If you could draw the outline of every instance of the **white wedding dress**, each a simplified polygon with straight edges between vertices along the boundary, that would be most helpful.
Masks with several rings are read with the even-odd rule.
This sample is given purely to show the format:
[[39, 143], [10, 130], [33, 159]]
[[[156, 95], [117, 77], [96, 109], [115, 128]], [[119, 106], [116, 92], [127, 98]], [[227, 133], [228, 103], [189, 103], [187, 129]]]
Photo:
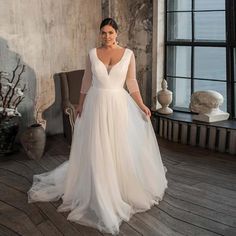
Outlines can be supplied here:
[[82, 115], [76, 119], [69, 161], [65, 162], [52, 171], [33, 176], [33, 184], [28, 193], [28, 202], [43, 201], [54, 201], [62, 198], [63, 202], [59, 207], [57, 211], [69, 211], [68, 220], [96, 228], [103, 232], [115, 234], [119, 233], [119, 227], [122, 221], [128, 221], [134, 213], [148, 210], [152, 205], [157, 204], [162, 198], [167, 187], [165, 172], [155, 135], [151, 122], [123, 87], [125, 82], [130, 93], [139, 90], [135, 76], [135, 60], [133, 52], [126, 48], [120, 61], [109, 69], [98, 57], [96, 48], [90, 50], [85, 74], [82, 85], [81, 92], [86, 94]]

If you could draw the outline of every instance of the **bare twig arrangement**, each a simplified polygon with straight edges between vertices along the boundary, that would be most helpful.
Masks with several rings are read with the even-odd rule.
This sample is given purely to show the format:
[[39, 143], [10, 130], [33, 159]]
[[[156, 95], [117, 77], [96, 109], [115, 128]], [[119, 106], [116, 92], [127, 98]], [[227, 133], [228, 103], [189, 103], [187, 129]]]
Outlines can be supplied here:
[[0, 71], [0, 118], [3, 119], [7, 117], [16, 116], [21, 114], [17, 111], [17, 109], [18, 105], [23, 101], [24, 97], [24, 92], [26, 89], [26, 84], [25, 86], [24, 84], [23, 89], [20, 84], [21, 78], [22, 75], [25, 70], [25, 65], [21, 65], [20, 62], [20, 57], [17, 61], [17, 66], [13, 69], [11, 77], [9, 73], [2, 71]]

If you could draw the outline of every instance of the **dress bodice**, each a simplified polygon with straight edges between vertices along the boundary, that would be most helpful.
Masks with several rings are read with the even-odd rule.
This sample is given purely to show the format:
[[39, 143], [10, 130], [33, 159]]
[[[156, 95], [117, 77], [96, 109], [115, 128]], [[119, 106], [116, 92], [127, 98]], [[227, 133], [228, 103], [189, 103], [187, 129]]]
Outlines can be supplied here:
[[111, 67], [110, 68], [108, 72], [107, 67], [98, 57], [96, 48], [94, 48], [90, 51], [89, 55], [91, 63], [92, 77], [92, 85], [95, 87], [109, 89], [116, 89], [123, 88], [125, 82], [129, 64], [131, 58], [132, 52], [131, 50], [126, 48], [122, 57], [116, 64]]
[[90, 50], [87, 60], [86, 67], [84, 75], [80, 92], [86, 94], [91, 86], [95, 88], [108, 89], [123, 89], [125, 82], [130, 93], [134, 92], [139, 91], [139, 87], [136, 78], [136, 67], [134, 54], [132, 50], [125, 48], [124, 52], [120, 60], [114, 65], [110, 66], [109, 71], [105, 64], [100, 60], [97, 54], [97, 50], [98, 49], [94, 48]]

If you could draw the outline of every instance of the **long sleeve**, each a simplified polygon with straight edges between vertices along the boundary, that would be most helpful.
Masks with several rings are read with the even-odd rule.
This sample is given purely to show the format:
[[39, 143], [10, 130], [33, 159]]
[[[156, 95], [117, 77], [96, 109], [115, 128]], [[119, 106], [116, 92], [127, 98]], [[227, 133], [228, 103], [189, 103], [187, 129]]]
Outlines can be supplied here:
[[132, 53], [129, 66], [128, 69], [126, 79], [126, 83], [129, 93], [131, 94], [135, 92], [140, 91], [139, 88], [138, 83], [136, 77], [136, 68], [135, 57], [133, 53]]
[[89, 56], [88, 55], [86, 63], [86, 67], [82, 81], [82, 83], [80, 93], [86, 94], [88, 91], [91, 85], [92, 81], [92, 75], [91, 64]]

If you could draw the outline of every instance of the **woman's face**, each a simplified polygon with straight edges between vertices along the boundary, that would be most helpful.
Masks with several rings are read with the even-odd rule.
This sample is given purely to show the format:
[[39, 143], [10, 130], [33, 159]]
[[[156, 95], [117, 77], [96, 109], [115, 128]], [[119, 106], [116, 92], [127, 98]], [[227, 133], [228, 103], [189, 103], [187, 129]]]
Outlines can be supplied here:
[[109, 25], [105, 25], [105, 26], [101, 28], [100, 32], [100, 36], [102, 41], [102, 44], [105, 46], [111, 46], [115, 44], [116, 43], [117, 33], [116, 31], [113, 27]]

